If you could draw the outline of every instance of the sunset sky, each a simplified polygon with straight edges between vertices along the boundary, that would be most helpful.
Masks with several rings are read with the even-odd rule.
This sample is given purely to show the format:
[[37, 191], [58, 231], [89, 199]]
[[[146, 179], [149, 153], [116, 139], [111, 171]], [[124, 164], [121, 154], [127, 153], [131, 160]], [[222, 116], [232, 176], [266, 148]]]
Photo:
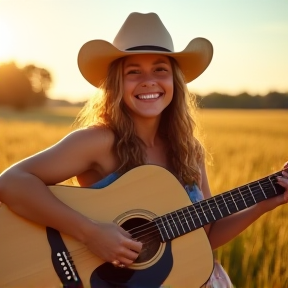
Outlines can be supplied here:
[[51, 72], [53, 77], [53, 84], [48, 94], [50, 98], [57, 98], [75, 101], [86, 99], [95, 92], [95, 88], [88, 83], [81, 75], [77, 66], [77, 59], [78, 51], [84, 43], [93, 39], [102, 39], [112, 42], [120, 27], [131, 12], [156, 12], [162, 20], [173, 38], [175, 50], [180, 51], [184, 49], [190, 40], [196, 37], [203, 37], [209, 39], [214, 47], [214, 56], [211, 64], [205, 72], [197, 79], [189, 84], [190, 90], [202, 95], [212, 92], [220, 92], [234, 94], [245, 92], [262, 95], [272, 90], [276, 90], [280, 92], [288, 92], [288, 0], [147, 0], [143, 1], [115, 0], [0, 0], [0, 62], [15, 61], [19, 68], [31, 63], [44, 68]]

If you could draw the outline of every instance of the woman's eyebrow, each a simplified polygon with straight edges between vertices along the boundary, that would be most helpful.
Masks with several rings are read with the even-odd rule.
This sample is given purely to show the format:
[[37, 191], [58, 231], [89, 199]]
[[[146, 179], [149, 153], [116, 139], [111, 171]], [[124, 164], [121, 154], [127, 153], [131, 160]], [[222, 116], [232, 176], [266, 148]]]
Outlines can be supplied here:
[[168, 65], [169, 64], [168, 61], [167, 61], [163, 59], [160, 58], [156, 60], [153, 62], [153, 65], [161, 64], [165, 64]]
[[[169, 65], [168, 62], [160, 58], [156, 60], [151, 64], [153, 65], [164, 64]], [[139, 67], [142, 65], [135, 63], [127, 63], [129, 64], [125, 64], [124, 67], [125, 69], [131, 67]]]
[[129, 63], [125, 65], [124, 66], [125, 70], [126, 68], [135, 67], [140, 67], [140, 65], [139, 64]]

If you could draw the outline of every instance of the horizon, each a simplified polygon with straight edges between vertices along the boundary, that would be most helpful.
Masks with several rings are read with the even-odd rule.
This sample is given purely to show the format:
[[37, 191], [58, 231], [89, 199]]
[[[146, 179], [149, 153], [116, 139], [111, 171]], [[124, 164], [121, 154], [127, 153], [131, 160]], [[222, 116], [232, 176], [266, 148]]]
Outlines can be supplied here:
[[[145, 13], [150, 12], [157, 13], [172, 36], [176, 52], [184, 49], [190, 40], [197, 37], [204, 37], [212, 42], [214, 49], [214, 54], [211, 64], [199, 78], [188, 84], [188, 89], [198, 95], [206, 95], [214, 92], [223, 94], [238, 95], [245, 92], [251, 95], [264, 95], [272, 91], [283, 93], [288, 92], [288, 19], [286, 15], [288, 8], [288, 1], [284, 0], [271, 1], [267, 0], [254, 0], [248, 3], [238, 0], [232, 2], [228, 0], [220, 0], [216, 3], [212, 0], [200, 1], [202, 0], [172, 2], [168, 5], [150, 0], [138, 3], [128, 0], [120, 4], [115, 0], [102, 1], [94, 0], [76, 0], [72, 1], [64, 0], [58, 3], [45, 0], [28, 0], [24, 2], [20, 0], [0, 0], [0, 63], [14, 61], [19, 68], [31, 64], [47, 69], [52, 74], [53, 82], [51, 88], [47, 93], [48, 98], [64, 100], [71, 102], [84, 101], [95, 93], [96, 89], [83, 78], [77, 66], [77, 59], [78, 51], [84, 43], [94, 39], [101, 39], [112, 42], [119, 29], [129, 14], [134, 11]], [[187, 26], [192, 27], [191, 32], [187, 32]]]

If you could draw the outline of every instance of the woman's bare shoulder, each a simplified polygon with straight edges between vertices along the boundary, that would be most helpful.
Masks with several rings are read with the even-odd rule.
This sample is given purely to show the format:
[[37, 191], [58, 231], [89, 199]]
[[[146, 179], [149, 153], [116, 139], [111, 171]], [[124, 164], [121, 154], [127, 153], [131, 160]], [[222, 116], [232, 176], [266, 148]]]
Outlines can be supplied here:
[[110, 154], [113, 154], [113, 149], [115, 140], [115, 136], [112, 130], [104, 127], [95, 126], [87, 128], [76, 130], [72, 132], [64, 138], [61, 142], [63, 142], [63, 146], [69, 149], [70, 146], [74, 147], [72, 150], [80, 152], [84, 156], [90, 159], [94, 162], [96, 160], [101, 162], [101, 158], [106, 157]]
[[101, 144], [101, 142], [105, 142], [102, 144], [107, 144], [112, 143], [114, 142], [115, 136], [112, 130], [108, 128], [100, 126], [90, 126], [92, 127], [83, 128], [73, 131], [64, 138], [68, 138], [74, 141], [74, 140], [87, 141], [95, 141], [99, 143], [97, 144]]

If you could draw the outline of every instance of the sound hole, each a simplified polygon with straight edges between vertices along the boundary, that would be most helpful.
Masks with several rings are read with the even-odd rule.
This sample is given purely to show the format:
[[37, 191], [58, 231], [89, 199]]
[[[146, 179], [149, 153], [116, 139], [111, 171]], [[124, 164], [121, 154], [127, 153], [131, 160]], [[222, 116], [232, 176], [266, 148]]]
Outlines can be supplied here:
[[161, 239], [160, 234], [154, 222], [152, 222], [146, 219], [140, 218], [132, 218], [121, 224], [121, 227], [127, 231], [131, 234], [132, 238], [144, 244], [143, 245], [141, 252], [138, 257], [135, 261], [135, 263], [141, 263], [146, 262], [153, 258], [159, 249], [161, 244]]

